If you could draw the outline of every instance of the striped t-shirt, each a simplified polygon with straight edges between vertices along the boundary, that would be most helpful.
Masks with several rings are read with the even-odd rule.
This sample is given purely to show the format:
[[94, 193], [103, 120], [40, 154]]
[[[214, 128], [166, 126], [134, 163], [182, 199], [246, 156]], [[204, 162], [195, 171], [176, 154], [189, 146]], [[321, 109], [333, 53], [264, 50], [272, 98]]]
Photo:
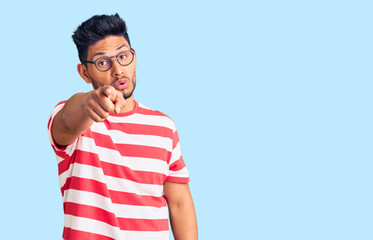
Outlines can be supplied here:
[[63, 200], [65, 219], [63, 238], [70, 240], [107, 240], [117, 239], [140, 240], [158, 240], [169, 239], [168, 211], [163, 192], [163, 182], [168, 181], [182, 183], [189, 183], [189, 175], [182, 157], [178, 135], [173, 121], [161, 112], [152, 110], [135, 101], [135, 107], [133, 111], [119, 114], [112, 114], [103, 122], [94, 123], [89, 129], [71, 144], [62, 149], [57, 146], [52, 139], [51, 128], [55, 115], [63, 108], [65, 101], [58, 104], [53, 111], [48, 122], [48, 129], [51, 143], [57, 157], [59, 178]]

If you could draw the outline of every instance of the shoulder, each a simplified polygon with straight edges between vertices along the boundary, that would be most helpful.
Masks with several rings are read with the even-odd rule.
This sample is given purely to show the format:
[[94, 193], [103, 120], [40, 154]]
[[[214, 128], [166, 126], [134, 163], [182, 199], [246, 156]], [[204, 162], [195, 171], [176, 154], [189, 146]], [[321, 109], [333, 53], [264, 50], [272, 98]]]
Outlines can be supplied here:
[[154, 110], [148, 107], [141, 103], [137, 102], [138, 105], [137, 114], [143, 117], [153, 121], [154, 123], [158, 125], [158, 124], [162, 125], [166, 127], [173, 128], [171, 129], [175, 130], [175, 124], [172, 118], [160, 111], [156, 110]]
[[67, 101], [68, 100], [65, 100], [61, 101], [57, 104], [55, 106], [53, 110], [54, 111], [58, 110], [56, 111], [58, 111], [62, 109]]
[[157, 116], [164, 117], [171, 119], [171, 118], [162, 112], [160, 111], [151, 109], [143, 104], [139, 102], [137, 102], [138, 106], [138, 113], [144, 114]]
[[66, 100], [59, 102], [53, 109], [49, 117], [48, 124], [48, 128], [49, 128], [51, 123], [56, 115], [64, 106], [66, 102]]

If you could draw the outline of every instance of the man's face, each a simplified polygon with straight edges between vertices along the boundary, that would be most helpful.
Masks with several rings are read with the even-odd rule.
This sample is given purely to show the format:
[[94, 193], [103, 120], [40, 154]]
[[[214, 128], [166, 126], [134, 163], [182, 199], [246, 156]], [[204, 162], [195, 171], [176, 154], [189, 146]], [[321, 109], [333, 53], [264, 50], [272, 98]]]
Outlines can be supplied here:
[[82, 73], [79, 71], [84, 79], [87, 83], [92, 83], [93, 88], [96, 89], [104, 85], [110, 85], [119, 91], [123, 93], [124, 98], [127, 99], [131, 97], [136, 85], [136, 56], [134, 53], [134, 58], [131, 64], [124, 66], [120, 65], [117, 60], [115, 56], [124, 51], [130, 50], [130, 46], [123, 36], [109, 36], [99, 41], [93, 45], [89, 46], [88, 51], [88, 55], [87, 60], [92, 62], [101, 57], [106, 56], [112, 57], [112, 66], [108, 71], [102, 72], [97, 69], [94, 64], [87, 63], [86, 67], [83, 65], [81, 65]]

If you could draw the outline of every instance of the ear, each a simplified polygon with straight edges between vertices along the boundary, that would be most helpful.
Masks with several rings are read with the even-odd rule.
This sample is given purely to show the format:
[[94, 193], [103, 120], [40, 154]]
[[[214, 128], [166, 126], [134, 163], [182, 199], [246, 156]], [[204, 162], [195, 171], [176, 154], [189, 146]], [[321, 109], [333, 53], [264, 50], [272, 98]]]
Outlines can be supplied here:
[[136, 58], [136, 53], [135, 49], [133, 49], [134, 51], [134, 59], [132, 64], [134, 64], [134, 69], [136, 69], [136, 62], [137, 56]]
[[84, 79], [87, 84], [91, 83], [91, 80], [88, 74], [88, 71], [85, 65], [83, 64], [78, 64], [77, 66], [77, 70], [80, 76]]

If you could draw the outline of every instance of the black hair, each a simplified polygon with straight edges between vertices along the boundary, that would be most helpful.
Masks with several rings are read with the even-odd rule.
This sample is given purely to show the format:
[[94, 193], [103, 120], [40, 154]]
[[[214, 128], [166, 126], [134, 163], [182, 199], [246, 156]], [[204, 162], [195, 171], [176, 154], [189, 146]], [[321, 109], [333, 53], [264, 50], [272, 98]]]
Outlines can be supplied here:
[[79, 58], [81, 62], [87, 60], [88, 52], [88, 47], [103, 39], [108, 36], [123, 36], [131, 47], [130, 42], [125, 22], [117, 13], [114, 15], [96, 15], [87, 20], [80, 25], [76, 30], [72, 36], [73, 40], [77, 47]]

